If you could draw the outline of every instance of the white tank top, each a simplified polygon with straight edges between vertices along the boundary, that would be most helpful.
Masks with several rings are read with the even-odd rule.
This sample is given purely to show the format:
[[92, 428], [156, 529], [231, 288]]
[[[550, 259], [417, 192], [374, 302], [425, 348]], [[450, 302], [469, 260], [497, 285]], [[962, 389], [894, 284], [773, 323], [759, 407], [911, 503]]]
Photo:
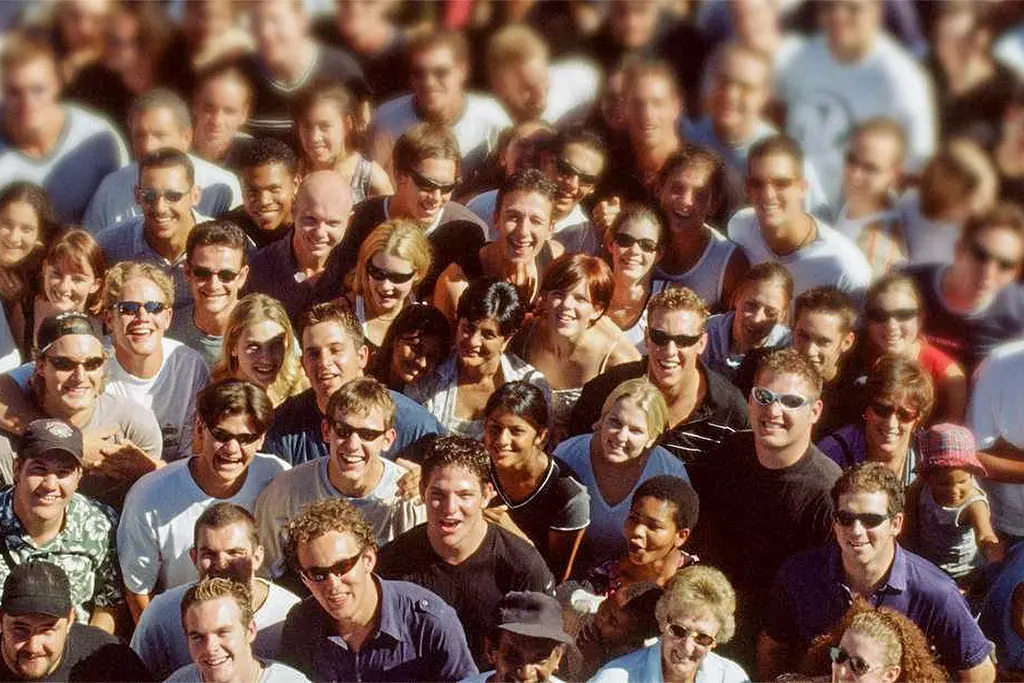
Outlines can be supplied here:
[[710, 231], [711, 239], [700, 258], [694, 266], [684, 273], [668, 274], [659, 267], [655, 274], [655, 281], [663, 281], [668, 284], [685, 286], [691, 289], [703, 300], [710, 311], [714, 312], [727, 308], [728, 302], [722, 301], [724, 275], [730, 259], [737, 246], [720, 232], [709, 226], [704, 226]]

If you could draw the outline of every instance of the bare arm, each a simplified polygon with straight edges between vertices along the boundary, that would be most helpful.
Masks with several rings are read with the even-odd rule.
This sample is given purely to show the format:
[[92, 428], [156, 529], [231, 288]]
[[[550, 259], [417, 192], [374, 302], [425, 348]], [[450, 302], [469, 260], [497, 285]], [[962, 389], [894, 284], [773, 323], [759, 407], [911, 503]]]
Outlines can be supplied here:
[[979, 683], [992, 683], [996, 677], [996, 669], [990, 657], [985, 659], [982, 663], [972, 668], [953, 672], [953, 678], [957, 681], [965, 681]]
[[962, 424], [967, 403], [968, 387], [968, 381], [961, 367], [956, 364], [951, 364], [938, 384], [936, 395], [940, 399], [934, 416], [935, 422], [947, 422], [957, 424]]
[[458, 265], [453, 263], [448, 266], [440, 275], [435, 287], [433, 304], [454, 324], [456, 315], [456, 311], [459, 298], [469, 285], [462, 270]]
[[89, 625], [99, 628], [113, 635], [115, 631], [116, 623], [116, 609], [112, 607], [94, 607], [90, 618]]
[[390, 178], [387, 173], [381, 165], [375, 162], [371, 162], [372, 166], [370, 177], [370, 191], [369, 196], [394, 195], [394, 188]]
[[30, 394], [26, 393], [10, 375], [4, 373], [0, 378], [0, 429], [19, 435], [23, 433], [28, 423], [44, 416], [32, 402]]
[[585, 532], [585, 528], [573, 531], [564, 531], [548, 530], [548, 550], [546, 559], [558, 583], [563, 583], [569, 579], [578, 550]]
[[148, 606], [151, 600], [151, 595], [135, 593], [125, 588], [125, 596], [133, 621], [137, 623], [142, 613]]
[[989, 480], [1007, 483], [1024, 483], [1024, 452], [1000, 438], [997, 442], [987, 449], [977, 453], [979, 459], [987, 470]]
[[790, 649], [787, 643], [776, 640], [763, 631], [758, 636], [756, 651], [758, 680], [773, 680], [789, 669]]
[[1005, 548], [1001, 543], [991, 523], [991, 516], [989, 507], [986, 502], [980, 500], [971, 504], [963, 513], [964, 520], [973, 527], [977, 543], [986, 559], [990, 562], [1001, 562], [1005, 555]]

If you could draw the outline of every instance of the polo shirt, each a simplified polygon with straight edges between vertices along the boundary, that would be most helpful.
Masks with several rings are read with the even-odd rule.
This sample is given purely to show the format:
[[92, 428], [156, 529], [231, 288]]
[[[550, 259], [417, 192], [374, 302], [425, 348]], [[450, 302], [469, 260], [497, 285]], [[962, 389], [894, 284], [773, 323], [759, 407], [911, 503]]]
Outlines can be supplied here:
[[242, 295], [258, 292], [275, 298], [283, 305], [293, 325], [297, 328], [297, 321], [300, 315], [314, 304], [332, 298], [318, 296], [320, 285], [329, 276], [326, 272], [311, 282], [300, 269], [294, 253], [292, 243], [294, 232], [293, 227], [282, 237], [252, 254], [249, 261], [249, 275]]
[[[937, 651], [942, 664], [952, 673], [980, 665], [989, 655], [993, 647], [972, 617], [955, 583], [927, 560], [904, 549], [897, 543], [893, 562], [886, 580], [868, 598], [873, 607], [883, 606], [899, 611], [920, 627]], [[852, 592], [845, 582], [840, 547], [834, 542], [822, 547], [789, 558], [780, 568], [773, 585], [765, 632], [773, 639], [790, 643], [796, 648], [804, 648], [817, 636], [828, 632], [852, 604]]]
[[[329, 455], [329, 450], [322, 437], [321, 426], [323, 417], [319, 410], [313, 390], [308, 389], [299, 395], [289, 398], [276, 409], [274, 421], [265, 441], [262, 452], [275, 454], [294, 466]], [[420, 405], [397, 391], [388, 390], [396, 405], [395, 426], [397, 436], [394, 444], [382, 456], [391, 459], [401, 457], [417, 460], [404, 451], [425, 436], [443, 434], [444, 430], [438, 421]]]
[[283, 627], [278, 659], [301, 671], [315, 681], [457, 681], [478, 671], [471, 657], [464, 634], [455, 611], [432, 592], [411, 583], [377, 579], [380, 599], [377, 628], [363, 643], [359, 651], [354, 653], [334, 631], [334, 622], [312, 595], [291, 609]]

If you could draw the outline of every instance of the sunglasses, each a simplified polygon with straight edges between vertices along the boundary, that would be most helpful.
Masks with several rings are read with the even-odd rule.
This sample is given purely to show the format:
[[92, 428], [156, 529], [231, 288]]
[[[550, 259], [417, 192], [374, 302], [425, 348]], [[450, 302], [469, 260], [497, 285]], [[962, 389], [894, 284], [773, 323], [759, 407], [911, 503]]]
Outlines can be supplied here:
[[343, 559], [328, 567], [311, 567], [302, 569], [301, 572], [307, 579], [315, 583], [321, 583], [327, 580], [329, 576], [343, 577], [349, 573], [358, 563], [362, 556], [363, 552], [361, 549], [357, 554], [351, 557]]
[[832, 647], [830, 650], [830, 657], [833, 663], [837, 665], [846, 665], [855, 676], [859, 678], [869, 673], [872, 669], [871, 665], [865, 660], [858, 656], [852, 656], [844, 649], [837, 647]]
[[407, 273], [399, 273], [379, 268], [375, 266], [371, 261], [366, 264], [366, 273], [373, 279], [380, 282], [388, 281], [396, 285], [404, 284], [414, 278], [416, 274], [415, 271]]
[[362, 442], [371, 442], [381, 437], [386, 431], [367, 428], [356, 428], [340, 420], [327, 419], [329, 425], [337, 437], [344, 440], [350, 438], [352, 434], [357, 434]]
[[674, 335], [669, 334], [661, 330], [651, 327], [648, 331], [649, 338], [651, 343], [659, 347], [664, 347], [673, 342], [679, 347], [687, 348], [691, 347], [701, 340], [703, 333], [691, 336], [682, 334]]
[[908, 424], [917, 420], [920, 416], [919, 411], [895, 406], [877, 401], [872, 401], [869, 406], [873, 413], [881, 419], [886, 420], [890, 418], [895, 414], [899, 422]]
[[777, 191], [784, 191], [794, 186], [798, 181], [794, 178], [765, 178], [749, 177], [747, 180], [747, 187], [753, 190], [760, 191], [770, 187]]
[[658, 243], [654, 240], [646, 238], [636, 238], [624, 233], [615, 233], [612, 237], [613, 242], [622, 249], [627, 249], [631, 248], [635, 245], [639, 245], [640, 249], [646, 253], [656, 253], [659, 247]]
[[159, 190], [151, 188], [139, 188], [139, 195], [142, 202], [146, 204], [154, 204], [162, 197], [170, 203], [176, 203], [182, 200], [188, 193], [188, 191], [164, 190]]
[[444, 196], [453, 192], [458, 183], [458, 180], [445, 184], [426, 177], [412, 169], [408, 169], [407, 173], [412, 179], [417, 188], [422, 191], [429, 192], [437, 190]]
[[442, 80], [448, 77], [454, 69], [451, 67], [437, 67], [435, 68], [415, 68], [410, 71], [411, 77], [417, 79], [424, 80], [433, 75], [437, 80]]
[[239, 276], [239, 272], [227, 269], [218, 270], [216, 271], [202, 267], [191, 267], [192, 276], [197, 280], [202, 281], [209, 281], [215, 276], [223, 283], [227, 284], [232, 282]]
[[791, 393], [777, 393], [767, 388], [759, 386], [755, 386], [751, 391], [751, 396], [757, 404], [763, 407], [768, 407], [777, 402], [785, 411], [792, 411], [802, 408], [810, 403], [812, 399], [799, 394]]
[[684, 640], [692, 636], [694, 642], [701, 647], [708, 648], [712, 647], [716, 641], [714, 636], [674, 623], [668, 623], [664, 631], [676, 639]]
[[991, 262], [995, 263], [998, 269], [1004, 272], [1012, 271], [1019, 266], [1018, 262], [1000, 257], [995, 255], [983, 246], [975, 242], [970, 244], [968, 248], [973, 258], [981, 265], [986, 265]]
[[877, 308], [868, 308], [865, 314], [868, 320], [875, 323], [886, 323], [893, 319], [899, 322], [907, 322], [916, 318], [919, 314], [919, 309], [915, 308], [907, 308], [888, 310]]
[[595, 185], [598, 181], [598, 176], [594, 174], [588, 174], [582, 171], [572, 163], [562, 158], [556, 158], [555, 163], [557, 172], [560, 176], [569, 177], [573, 176], [577, 177], [580, 183], [586, 185]]
[[889, 519], [890, 516], [876, 513], [854, 513], [847, 510], [839, 510], [835, 512], [834, 518], [837, 523], [845, 527], [851, 527], [858, 521], [867, 529], [875, 529]]
[[233, 440], [238, 442], [239, 446], [244, 446], [249, 445], [257, 441], [261, 436], [260, 434], [244, 433], [234, 433], [218, 427], [207, 427], [212, 437], [218, 442], [226, 444]]
[[73, 371], [80, 366], [87, 372], [92, 372], [101, 368], [105, 362], [105, 358], [101, 356], [89, 357], [83, 360], [79, 360], [64, 356], [52, 356], [46, 355], [45, 358], [56, 370], [64, 372], [69, 372]]
[[132, 316], [138, 316], [143, 309], [150, 315], [158, 315], [166, 310], [170, 307], [163, 302], [151, 301], [142, 302], [130, 301], [121, 301], [113, 305], [121, 315]]

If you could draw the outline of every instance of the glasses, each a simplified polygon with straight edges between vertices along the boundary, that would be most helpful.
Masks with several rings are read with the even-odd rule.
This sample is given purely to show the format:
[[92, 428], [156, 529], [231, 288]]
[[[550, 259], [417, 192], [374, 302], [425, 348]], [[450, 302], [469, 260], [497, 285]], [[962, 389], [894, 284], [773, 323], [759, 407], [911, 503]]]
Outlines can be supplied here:
[[689, 348], [696, 344], [702, 337], [703, 333], [695, 335], [686, 335], [684, 334], [672, 335], [652, 327], [648, 329], [649, 338], [651, 343], [659, 347], [664, 347], [673, 341], [678, 347]]
[[209, 281], [215, 276], [223, 283], [227, 284], [232, 282], [238, 277], [239, 272], [227, 269], [218, 270], [216, 271], [202, 267], [191, 267], [192, 276], [197, 280], [202, 281]]
[[881, 419], [886, 420], [890, 418], [895, 414], [898, 421], [909, 424], [914, 422], [918, 419], [920, 415], [919, 411], [900, 407], [878, 401], [872, 401], [869, 406], [872, 412]]
[[672, 637], [684, 640], [692, 636], [694, 642], [698, 645], [705, 648], [711, 648], [716, 642], [715, 637], [705, 633], [674, 623], [669, 623], [666, 627], [665, 632]]
[[453, 192], [458, 183], [458, 180], [448, 183], [442, 183], [424, 176], [412, 169], [408, 169], [407, 173], [413, 180], [418, 189], [425, 192], [439, 191], [443, 195], [449, 194]]
[[113, 305], [121, 315], [138, 317], [140, 313], [144, 309], [149, 315], [158, 315], [166, 310], [170, 307], [163, 302], [151, 301], [142, 302], [130, 301], [121, 301]]
[[810, 403], [811, 399], [802, 395], [793, 393], [777, 393], [764, 387], [758, 386], [754, 386], [751, 392], [751, 396], [757, 404], [763, 407], [768, 407], [775, 403], [779, 403], [782, 408], [787, 411], [792, 411], [802, 408]]
[[562, 158], [556, 158], [555, 163], [557, 172], [560, 176], [569, 177], [573, 176], [577, 177], [580, 183], [584, 185], [596, 185], [598, 181], [598, 175], [585, 173], [572, 163]]
[[968, 248], [973, 258], [981, 265], [986, 265], [991, 262], [995, 263], [998, 269], [1005, 272], [1011, 271], [1018, 267], [1018, 262], [1010, 259], [1007, 259], [997, 256], [980, 244], [974, 242], [969, 244]]
[[185, 191], [169, 190], [159, 190], [151, 188], [139, 188], [139, 195], [143, 203], [148, 204], [154, 204], [162, 197], [170, 203], [176, 203], [182, 200], [188, 193], [191, 189]]
[[371, 442], [381, 437], [386, 431], [367, 428], [360, 428], [354, 427], [340, 420], [328, 419], [328, 422], [333, 432], [342, 440], [350, 438], [352, 434], [357, 434], [362, 442]]
[[432, 76], [438, 80], [445, 80], [452, 72], [454, 67], [444, 66], [446, 67], [424, 68], [413, 68], [410, 72], [411, 77], [415, 79], [424, 80], [431, 76]]
[[249, 445], [257, 441], [261, 436], [260, 434], [244, 433], [234, 433], [218, 427], [208, 427], [207, 428], [213, 438], [218, 442], [226, 444], [233, 440], [238, 442], [239, 446], [244, 446]]
[[798, 181], [794, 178], [766, 178], [748, 177], [747, 182], [748, 188], [758, 191], [762, 191], [769, 187], [777, 191], [782, 191], [787, 190], [795, 185]]
[[907, 308], [888, 310], [877, 308], [869, 308], [866, 312], [866, 317], [870, 322], [879, 323], [886, 323], [893, 319], [899, 322], [907, 322], [916, 318], [919, 314], [919, 309], [915, 308]]
[[872, 669], [871, 665], [861, 657], [850, 655], [845, 649], [833, 646], [830, 650], [830, 657], [834, 665], [846, 665], [855, 676], [859, 678], [869, 673]]
[[631, 248], [635, 245], [639, 245], [640, 249], [646, 253], [656, 253], [659, 247], [657, 241], [646, 238], [636, 238], [630, 235], [623, 233], [615, 233], [612, 237], [614, 243], [622, 249], [627, 249]]
[[362, 556], [363, 552], [361, 549], [358, 553], [351, 557], [343, 559], [328, 567], [311, 567], [302, 569], [301, 572], [307, 579], [315, 583], [321, 583], [327, 580], [331, 575], [341, 578], [348, 574], [358, 563]]
[[371, 261], [366, 264], [366, 273], [373, 279], [380, 282], [388, 281], [396, 285], [403, 284], [410, 281], [416, 275], [415, 271], [407, 273], [399, 273], [379, 268], [375, 266]]
[[45, 358], [56, 370], [64, 372], [72, 372], [80, 366], [87, 372], [92, 372], [101, 368], [105, 362], [105, 358], [101, 356], [89, 357], [83, 360], [74, 359], [66, 356], [51, 356], [47, 355]]
[[835, 513], [834, 518], [837, 523], [845, 527], [852, 527], [858, 520], [865, 529], [875, 529], [889, 519], [890, 516], [876, 513], [856, 513], [846, 510], [840, 510]]

